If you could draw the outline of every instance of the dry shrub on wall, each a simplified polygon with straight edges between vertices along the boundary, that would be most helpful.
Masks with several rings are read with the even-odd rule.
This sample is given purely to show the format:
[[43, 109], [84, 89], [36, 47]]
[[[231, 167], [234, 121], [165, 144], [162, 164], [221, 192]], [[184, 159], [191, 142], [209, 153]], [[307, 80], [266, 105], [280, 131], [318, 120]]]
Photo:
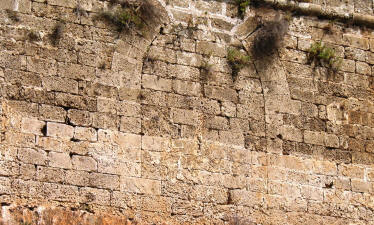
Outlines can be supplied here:
[[281, 47], [281, 44], [288, 30], [289, 24], [288, 20], [277, 15], [273, 21], [266, 22], [259, 30], [256, 35], [253, 42], [252, 49], [253, 56], [256, 58], [261, 58], [272, 55], [275, 51]]
[[110, 0], [111, 6], [108, 10], [99, 13], [97, 18], [105, 21], [115, 26], [118, 32], [133, 30], [140, 31], [142, 35], [146, 35], [147, 29], [145, 28], [151, 29], [155, 25], [159, 23], [161, 19], [160, 14], [156, 7], [151, 3], [151, 0]]

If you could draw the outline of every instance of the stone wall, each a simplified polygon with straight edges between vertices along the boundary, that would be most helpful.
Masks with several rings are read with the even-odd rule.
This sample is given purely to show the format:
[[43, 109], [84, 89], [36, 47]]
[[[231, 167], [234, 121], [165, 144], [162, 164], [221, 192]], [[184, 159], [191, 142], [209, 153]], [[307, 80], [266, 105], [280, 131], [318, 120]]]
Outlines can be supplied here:
[[[185, 0], [152, 1], [160, 19], [148, 29], [147, 36], [135, 31], [117, 32], [111, 25], [97, 19], [98, 13], [110, 7], [109, 2], [101, 0], [47, 0], [2, 0], [0, 4], [0, 83], [1, 99], [0, 192], [1, 214], [5, 224], [123, 224], [137, 221], [141, 223], [196, 224], [226, 223], [249, 224], [374, 224], [374, 78], [371, 71], [374, 64], [374, 36], [371, 29], [351, 23], [340, 23], [301, 14], [293, 16], [281, 48], [273, 55], [257, 61], [254, 55], [251, 61], [235, 78], [227, 61], [227, 49], [234, 46], [250, 51], [254, 38], [264, 23], [286, 13], [274, 7], [250, 7], [243, 20], [238, 17], [237, 8], [231, 1]], [[313, 42], [321, 40], [332, 47], [343, 60], [339, 70], [332, 73], [325, 67], [309, 65], [307, 51]], [[334, 15], [328, 7], [344, 12], [373, 14], [372, 1], [316, 1], [312, 2]], [[62, 20], [62, 39], [53, 44], [50, 37]], [[85, 11], [77, 13], [77, 4]]]

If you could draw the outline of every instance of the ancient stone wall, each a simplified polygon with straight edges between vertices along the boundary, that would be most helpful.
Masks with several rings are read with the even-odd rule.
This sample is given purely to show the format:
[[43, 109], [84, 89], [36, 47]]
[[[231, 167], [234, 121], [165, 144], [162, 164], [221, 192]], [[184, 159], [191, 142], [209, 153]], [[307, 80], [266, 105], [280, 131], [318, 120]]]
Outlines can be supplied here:
[[[310, 3], [287, 1], [271, 1], [269, 6], [250, 6], [242, 20], [233, 1], [193, 0], [153, 0], [151, 6], [157, 10], [157, 19], [146, 24], [147, 33], [130, 30], [117, 32], [114, 26], [97, 18], [100, 12], [111, 9], [111, 2], [102, 0], [0, 0], [0, 84], [1, 101], [0, 192], [1, 216], [5, 224], [124, 224], [134, 220], [144, 224], [214, 224], [230, 223], [237, 224], [374, 224], [374, 77], [371, 72], [374, 61], [374, 33], [364, 25], [374, 24], [372, 0], [342, 1], [314, 0]], [[281, 46], [273, 55], [258, 59], [251, 51], [254, 39], [266, 22], [279, 16], [288, 19], [289, 26]], [[308, 58], [308, 50], [312, 44], [321, 40], [334, 50], [343, 63], [337, 70], [311, 64]], [[235, 77], [227, 60], [227, 50], [234, 46], [251, 55], [251, 61]], [[285, 11], [296, 8], [301, 9], [292, 15]]]

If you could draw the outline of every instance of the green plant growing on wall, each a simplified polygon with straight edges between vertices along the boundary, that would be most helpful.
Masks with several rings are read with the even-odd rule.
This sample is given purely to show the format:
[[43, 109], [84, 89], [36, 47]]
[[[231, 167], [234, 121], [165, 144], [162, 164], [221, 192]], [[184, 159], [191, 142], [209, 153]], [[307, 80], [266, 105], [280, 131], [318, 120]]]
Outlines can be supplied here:
[[244, 18], [246, 12], [246, 8], [250, 5], [251, 1], [249, 0], [235, 0], [235, 3], [238, 8], [238, 13], [241, 18]]
[[248, 65], [249, 65], [250, 61], [250, 56], [249, 56], [243, 52], [242, 52], [236, 48], [229, 48], [227, 52], [227, 59], [228, 63], [230, 66], [231, 67], [233, 80], [235, 81], [237, 76], [241, 69]]
[[317, 65], [323, 66], [333, 70], [333, 71], [337, 71], [339, 68], [341, 64], [342, 60], [338, 57], [337, 58], [336, 53], [334, 49], [326, 46], [320, 41], [313, 43], [308, 50], [308, 59], [309, 63], [313, 63]]

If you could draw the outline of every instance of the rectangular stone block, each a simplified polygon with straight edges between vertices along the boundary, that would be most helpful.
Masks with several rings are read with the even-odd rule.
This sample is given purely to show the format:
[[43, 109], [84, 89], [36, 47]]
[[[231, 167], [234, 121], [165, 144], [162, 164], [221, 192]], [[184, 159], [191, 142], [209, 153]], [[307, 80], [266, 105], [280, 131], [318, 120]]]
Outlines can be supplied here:
[[78, 186], [88, 186], [89, 184], [89, 173], [85, 171], [70, 170], [66, 170], [65, 173], [65, 183], [68, 184]]
[[195, 185], [191, 193], [191, 198], [196, 200], [198, 201], [215, 203], [220, 204], [226, 203], [228, 200], [228, 194], [226, 190], [227, 189], [216, 187], [199, 185]]
[[129, 177], [121, 177], [121, 191], [133, 192], [142, 194], [157, 195], [161, 195], [161, 182], [162, 181], [139, 178]]
[[73, 155], [72, 158], [72, 163], [73, 169], [79, 170], [90, 171], [97, 171], [97, 163], [95, 159], [91, 157], [85, 156]]
[[76, 94], [78, 93], [78, 82], [74, 80], [66, 78], [54, 77], [43, 77], [42, 81], [43, 85], [44, 88], [48, 91], [56, 91], [69, 93]]
[[364, 177], [365, 171], [364, 167], [356, 165], [352, 165], [342, 164], [338, 166], [339, 175], [344, 176], [350, 178], [362, 179], [363, 181]]
[[202, 91], [200, 84], [198, 83], [186, 81], [177, 80], [173, 80], [172, 87], [173, 91], [178, 94], [184, 95], [195, 96], [199, 96]]
[[49, 105], [42, 104], [41, 106], [40, 104], [39, 110], [40, 118], [47, 121], [58, 122], [65, 122], [65, 120], [67, 113], [62, 107], [58, 107]]
[[78, 110], [74, 109], [70, 109], [72, 110], [69, 110], [67, 115], [70, 122], [71, 123], [74, 125], [83, 126], [90, 126], [92, 123], [92, 115], [87, 111]]
[[141, 118], [126, 117], [122, 116], [120, 122], [120, 131], [124, 132], [135, 133], [137, 134], [141, 132]]
[[42, 165], [46, 165], [47, 159], [47, 153], [41, 150], [36, 150], [29, 148], [22, 148], [18, 149], [18, 159], [23, 162], [33, 164]]
[[113, 99], [105, 98], [100, 98], [102, 97], [98, 98], [97, 99], [97, 111], [100, 112], [114, 114], [118, 113], [117, 112], [117, 101]]
[[324, 145], [325, 141], [325, 138], [324, 133], [321, 132], [317, 132], [305, 130], [304, 133], [304, 139], [305, 143], [319, 145]]
[[198, 81], [200, 77], [200, 72], [198, 68], [187, 66], [173, 64], [169, 64], [167, 69], [170, 77], [178, 79], [185, 80]]
[[88, 127], [75, 127], [74, 130], [74, 138], [78, 140], [87, 141], [96, 142], [98, 139], [97, 133], [96, 129]]
[[60, 168], [71, 169], [72, 167], [71, 159], [68, 153], [53, 152], [49, 152], [48, 156], [49, 160], [49, 166], [54, 167]]
[[236, 103], [238, 102], [238, 96], [237, 92], [233, 89], [229, 88], [225, 88], [212, 86], [206, 86], [205, 85], [204, 90], [206, 97], [216, 99], [222, 101], [230, 101]]
[[42, 121], [32, 118], [23, 118], [21, 123], [22, 123], [21, 127], [21, 131], [24, 133], [29, 133], [37, 135], [43, 135], [43, 130], [46, 124], [44, 121]]
[[303, 140], [303, 134], [301, 130], [291, 126], [285, 125], [283, 125], [280, 129], [279, 133], [281, 134], [283, 139], [286, 140], [300, 142], [304, 141]]
[[167, 138], [160, 137], [146, 136], [142, 136], [142, 149], [156, 151], [164, 151], [168, 149], [170, 145], [170, 140]]
[[97, 110], [97, 103], [96, 99], [84, 96], [70, 95], [72, 94], [57, 92], [59, 93], [55, 93], [55, 103], [56, 105], [75, 109], [86, 110], [92, 112]]
[[140, 117], [141, 115], [141, 105], [138, 103], [133, 102], [129, 101], [120, 101], [117, 106], [117, 114], [119, 115], [131, 117]]
[[48, 122], [47, 125], [47, 136], [59, 138], [65, 139], [69, 139], [73, 138], [74, 134], [74, 127], [64, 124], [56, 123], [52, 122]]
[[171, 92], [172, 88], [172, 80], [168, 79], [161, 78], [157, 76], [143, 74], [142, 79], [142, 86], [147, 89], [158, 90], [162, 91]]
[[115, 190], [119, 190], [120, 181], [118, 175], [114, 175], [98, 173], [91, 173], [89, 176], [89, 182], [90, 186], [100, 188]]
[[204, 55], [208, 55], [217, 56], [222, 58], [226, 56], [226, 50], [224, 46], [216, 43], [204, 41], [199, 41], [198, 43], [197, 41], [196, 49], [197, 53], [203, 54]]
[[230, 194], [232, 203], [234, 204], [248, 206], [252, 207], [253, 206], [263, 206], [264, 204], [264, 198], [262, 193], [256, 192], [252, 192], [244, 190], [230, 190]]
[[197, 125], [199, 122], [199, 113], [195, 111], [191, 110], [179, 109], [174, 108], [173, 110], [172, 108], [172, 119], [174, 123], [177, 123], [189, 125]]
[[63, 183], [65, 180], [65, 172], [63, 169], [57, 168], [51, 168], [42, 166], [38, 166], [37, 168], [36, 179], [39, 181], [44, 182]]
[[79, 194], [76, 196], [79, 196], [79, 202], [90, 204], [96, 204], [100, 205], [109, 206], [110, 205], [111, 195], [109, 191], [107, 190], [100, 189], [87, 187], [84, 187], [79, 190]]

